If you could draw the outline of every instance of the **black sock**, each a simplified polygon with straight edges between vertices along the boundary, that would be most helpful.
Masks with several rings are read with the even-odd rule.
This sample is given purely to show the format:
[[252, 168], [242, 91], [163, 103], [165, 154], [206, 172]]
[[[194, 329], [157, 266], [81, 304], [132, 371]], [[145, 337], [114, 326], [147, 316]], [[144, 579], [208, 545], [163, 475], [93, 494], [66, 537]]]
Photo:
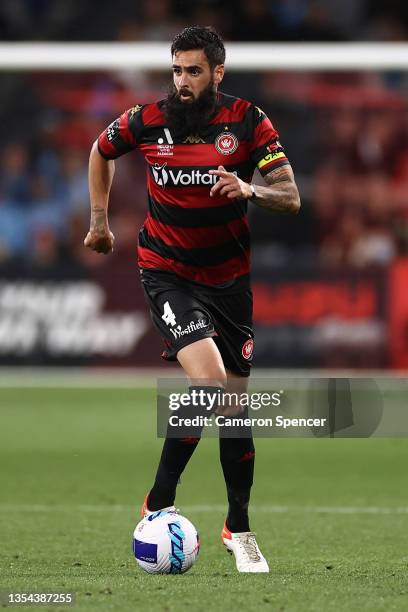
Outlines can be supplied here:
[[241, 532], [250, 531], [248, 513], [248, 508], [250, 496], [250, 492], [253, 481], [255, 450], [252, 437], [248, 438], [224, 438], [220, 437], [220, 458], [226, 484], [229, 507], [226, 523], [228, 528], [231, 532]]
[[148, 496], [148, 510], [157, 510], [174, 504], [176, 489], [180, 477], [183, 471], [196, 448], [200, 439], [191, 437], [179, 439], [173, 438], [166, 438], [164, 442], [163, 448], [154, 484]]
[[[169, 425], [154, 484], [148, 496], [148, 510], [154, 510], [173, 505], [175, 500], [176, 490], [180, 477], [197, 446], [200, 439], [203, 427], [195, 427], [191, 429], [188, 436], [181, 438], [171, 437]], [[198, 409], [191, 406], [183, 406], [176, 412], [181, 416], [192, 416], [199, 413]], [[189, 389], [190, 391], [195, 390], [199, 392], [202, 388], [205, 392], [212, 393], [224, 392], [222, 388], [206, 386], [200, 387], [194, 386]], [[205, 411], [205, 404], [200, 407], [208, 417], [215, 410], [216, 404], [211, 411]]]

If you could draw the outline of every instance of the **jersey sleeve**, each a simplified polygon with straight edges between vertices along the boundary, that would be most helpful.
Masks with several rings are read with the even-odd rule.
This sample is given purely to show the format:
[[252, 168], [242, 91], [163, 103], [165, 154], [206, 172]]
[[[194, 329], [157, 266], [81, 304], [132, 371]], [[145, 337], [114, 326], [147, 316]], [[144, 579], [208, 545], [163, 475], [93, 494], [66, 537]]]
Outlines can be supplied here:
[[137, 105], [126, 111], [116, 119], [102, 132], [98, 138], [98, 150], [103, 157], [108, 160], [113, 160], [130, 151], [138, 147], [143, 128], [142, 113], [143, 106]]
[[252, 138], [250, 144], [250, 155], [251, 159], [260, 172], [263, 177], [272, 170], [290, 163], [279, 140], [279, 135], [269, 119], [263, 111], [258, 107], [254, 106], [249, 110], [252, 114]]

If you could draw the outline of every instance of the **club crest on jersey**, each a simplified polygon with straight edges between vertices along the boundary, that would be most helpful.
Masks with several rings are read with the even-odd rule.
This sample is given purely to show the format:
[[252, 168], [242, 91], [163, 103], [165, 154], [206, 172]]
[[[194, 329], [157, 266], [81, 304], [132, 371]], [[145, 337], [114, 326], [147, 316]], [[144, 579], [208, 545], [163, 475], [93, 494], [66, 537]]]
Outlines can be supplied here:
[[215, 143], [215, 147], [220, 154], [225, 155], [229, 155], [233, 153], [237, 150], [239, 143], [237, 137], [233, 133], [229, 132], [223, 132], [216, 137]]
[[249, 360], [252, 356], [254, 346], [254, 342], [253, 339], [248, 339], [244, 344], [242, 348], [242, 355], [244, 359]]

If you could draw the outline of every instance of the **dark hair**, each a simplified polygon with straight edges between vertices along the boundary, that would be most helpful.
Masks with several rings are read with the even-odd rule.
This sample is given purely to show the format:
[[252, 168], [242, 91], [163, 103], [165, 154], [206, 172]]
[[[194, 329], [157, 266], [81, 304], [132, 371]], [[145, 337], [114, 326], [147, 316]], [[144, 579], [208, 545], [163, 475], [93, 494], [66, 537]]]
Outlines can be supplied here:
[[203, 49], [212, 71], [217, 65], [225, 63], [225, 49], [224, 44], [221, 38], [214, 28], [210, 27], [190, 26], [175, 36], [171, 48], [171, 54], [172, 56], [179, 51], [186, 51], [194, 49]]

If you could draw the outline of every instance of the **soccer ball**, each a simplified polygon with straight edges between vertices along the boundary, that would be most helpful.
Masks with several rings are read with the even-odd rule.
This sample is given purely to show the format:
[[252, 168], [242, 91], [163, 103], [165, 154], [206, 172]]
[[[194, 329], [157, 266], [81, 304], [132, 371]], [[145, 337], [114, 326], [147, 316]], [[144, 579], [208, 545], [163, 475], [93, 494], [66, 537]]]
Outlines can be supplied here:
[[191, 568], [198, 556], [200, 545], [199, 536], [195, 527], [187, 518], [175, 512], [163, 511], [157, 511], [143, 518], [135, 528], [133, 536], [133, 551], [137, 562], [142, 569], [149, 573], [168, 574], [177, 574], [186, 572]]

